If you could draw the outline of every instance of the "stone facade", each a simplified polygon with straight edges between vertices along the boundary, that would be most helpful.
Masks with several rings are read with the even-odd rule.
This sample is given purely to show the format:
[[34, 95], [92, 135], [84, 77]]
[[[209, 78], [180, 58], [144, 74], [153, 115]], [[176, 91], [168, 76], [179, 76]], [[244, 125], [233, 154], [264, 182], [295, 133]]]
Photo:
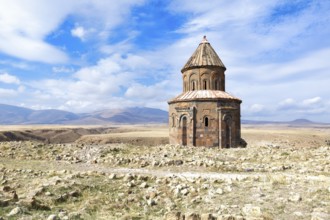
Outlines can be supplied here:
[[225, 72], [226, 68], [205, 37], [192, 56], [188, 61], [182, 70], [183, 88], [183, 93], [169, 101], [169, 128], [170, 144], [176, 144], [194, 146], [201, 146], [218, 147], [227, 148], [247, 145], [241, 138], [240, 106], [241, 100], [225, 92]]

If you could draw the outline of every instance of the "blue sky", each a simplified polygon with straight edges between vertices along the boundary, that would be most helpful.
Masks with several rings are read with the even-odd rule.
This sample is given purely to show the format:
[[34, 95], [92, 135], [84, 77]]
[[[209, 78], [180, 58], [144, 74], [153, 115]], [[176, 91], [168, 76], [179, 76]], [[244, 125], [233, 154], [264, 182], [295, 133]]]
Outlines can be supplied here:
[[77, 112], [88, 112], [101, 109], [140, 106], [153, 107], [167, 110], [167, 100], [182, 92], [181, 69], [197, 47], [203, 36], [205, 35], [226, 66], [226, 91], [242, 99], [242, 119], [271, 120], [289, 120], [300, 118], [330, 122], [330, 77], [330, 2], [322, 0], [234, 0], [230, 1], [166, 0], [126, 0], [118, 1], [96, 0], [10, 0], [0, 0], [0, 103], [15, 105], [36, 109], [46, 109], [53, 108]]

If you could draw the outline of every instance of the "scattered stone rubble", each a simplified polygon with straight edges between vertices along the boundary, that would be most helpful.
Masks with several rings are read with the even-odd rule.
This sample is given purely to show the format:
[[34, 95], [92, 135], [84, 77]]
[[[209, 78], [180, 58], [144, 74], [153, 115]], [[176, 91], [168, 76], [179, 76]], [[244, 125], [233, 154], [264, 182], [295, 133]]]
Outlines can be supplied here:
[[[326, 145], [304, 148], [292, 146], [279, 147], [271, 144], [228, 150], [201, 147], [197, 148], [167, 145], [151, 147], [135, 146], [120, 144], [94, 145], [74, 144], [43, 144], [31, 142], [9, 142], [0, 144], [0, 219], [103, 219], [243, 219], [330, 219], [330, 146]], [[122, 168], [128, 172], [114, 172], [115, 168]]]

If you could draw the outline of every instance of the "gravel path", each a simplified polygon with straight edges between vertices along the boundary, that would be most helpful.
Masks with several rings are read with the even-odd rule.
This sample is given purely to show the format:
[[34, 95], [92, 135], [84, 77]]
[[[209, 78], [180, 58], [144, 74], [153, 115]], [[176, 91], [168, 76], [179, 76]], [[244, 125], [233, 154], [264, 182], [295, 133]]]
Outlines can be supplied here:
[[96, 172], [102, 172], [108, 174], [114, 173], [119, 174], [125, 174], [129, 173], [134, 174], [141, 174], [153, 176], [158, 177], [168, 177], [191, 178], [204, 178], [211, 179], [226, 180], [231, 179], [240, 180], [251, 177], [259, 177], [263, 178], [269, 176], [284, 176], [291, 179], [301, 180], [305, 180], [307, 179], [315, 181], [330, 182], [330, 176], [319, 175], [301, 174], [289, 172], [267, 172], [263, 173], [257, 172], [252, 172], [222, 173], [199, 170], [200, 171], [178, 171], [178, 168], [170, 169], [169, 167], [160, 169], [155, 168], [151, 169], [145, 168], [135, 168], [115, 167], [111, 167], [103, 165], [97, 164], [92, 164], [82, 163], [72, 164], [62, 161], [46, 161], [40, 160], [20, 161], [0, 158], [0, 164], [6, 164], [6, 167], [13, 169], [27, 169], [45, 171], [53, 170], [57, 171], [66, 170], [76, 172], [86, 172], [91, 171]]

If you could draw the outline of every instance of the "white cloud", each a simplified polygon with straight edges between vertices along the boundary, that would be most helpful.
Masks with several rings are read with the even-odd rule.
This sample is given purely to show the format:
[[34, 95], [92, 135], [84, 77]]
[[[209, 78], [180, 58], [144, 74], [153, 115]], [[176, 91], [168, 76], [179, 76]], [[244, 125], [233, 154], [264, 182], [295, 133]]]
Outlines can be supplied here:
[[79, 26], [75, 27], [75, 28], [71, 30], [71, 34], [76, 37], [80, 38], [83, 42], [84, 41], [86, 36], [87, 32], [84, 28], [85, 27]]
[[60, 62], [64, 62], [68, 60], [67, 55], [59, 49], [49, 44], [44, 41], [45, 36], [53, 30], [60, 24], [72, 7], [72, 3], [61, 0], [59, 1], [44, 1], [40, 0], [24, 1], [14, 0], [12, 1], [0, 1], [0, 51], [9, 55], [23, 59], [33, 61], [39, 61], [49, 63]]
[[[329, 29], [326, 28], [330, 19], [330, 15], [326, 11], [330, 10], [330, 4], [324, 2], [314, 1], [308, 4], [303, 2], [297, 6], [298, 2], [290, 2], [270, 0], [271, 1], [252, 1], [254, 0], [242, 1], [237, 0], [231, 1], [205, 1], [202, 6], [199, 1], [181, 0], [171, 2], [173, 3], [169, 9], [176, 13], [186, 13], [188, 17], [187, 22], [182, 26], [181, 31], [187, 34], [188, 38], [192, 37], [207, 35], [216, 48], [221, 48], [221, 54], [228, 58], [224, 61], [230, 68], [232, 63], [237, 65], [237, 62], [248, 61], [252, 63], [273, 59], [278, 54], [286, 53], [285, 57], [309, 50], [319, 49], [321, 42], [317, 42], [313, 36], [318, 35], [326, 38], [330, 33]], [[278, 12], [286, 8], [296, 8], [295, 13], [281, 14]]]
[[316, 114], [325, 113], [330, 106], [329, 105], [329, 104], [324, 101], [323, 101], [321, 97], [313, 97], [315, 98], [311, 98], [300, 100], [302, 101], [297, 101], [291, 98], [286, 99], [282, 101], [278, 104], [278, 108], [277, 110], [279, 113], [284, 112], [286, 112], [286, 114], [290, 114], [294, 115], [295, 114], [306, 115], [304, 116]]
[[70, 67], [60, 66], [54, 66], [53, 68], [52, 66], [52, 71], [55, 73], [70, 73], [74, 72], [74, 68]]
[[9, 103], [13, 101], [13, 98], [17, 98], [18, 97], [25, 91], [25, 87], [23, 86], [18, 86], [18, 88], [14, 89], [10, 89], [0, 88], [0, 95], [1, 101], [2, 103], [6, 102]]
[[250, 107], [250, 111], [253, 111], [251, 112], [256, 113], [261, 112], [265, 110], [265, 106], [260, 104], [254, 104]]
[[322, 101], [321, 97], [313, 97], [315, 98], [306, 99], [302, 101], [302, 103], [304, 106], [308, 106], [309, 108], [309, 106], [317, 104], [321, 102]]
[[20, 36], [10, 33], [9, 32], [6, 36], [0, 35], [0, 51], [12, 56], [31, 61], [39, 61], [47, 63], [51, 63], [66, 62], [68, 58], [65, 53], [54, 47], [46, 43], [39, 40], [27, 38], [27, 37]]
[[20, 85], [17, 90], [19, 93], [23, 93], [25, 90], [25, 86]]
[[11, 89], [6, 89], [0, 88], [0, 97], [3, 99], [10, 98], [17, 95], [19, 93], [15, 90]]
[[250, 23], [255, 20], [267, 14], [268, 11], [274, 7], [276, 1], [267, 1], [257, 2], [252, 0], [242, 1], [236, 0], [230, 1], [219, 1], [205, 0], [202, 5], [200, 1], [180, 0], [178, 1], [173, 1], [170, 7], [171, 10], [179, 12], [188, 12], [192, 14], [192, 19], [188, 21], [185, 25], [181, 30], [186, 33], [198, 32], [213, 29], [215, 29], [220, 26], [228, 24], [235, 25], [235, 29], [239, 26], [243, 26]]
[[[114, 54], [106, 58], [99, 60], [98, 63], [92, 66], [82, 68], [74, 73], [71, 78], [65, 79], [54, 79], [36, 80], [32, 82], [26, 82], [27, 86], [32, 90], [32, 93], [26, 93], [27, 98], [33, 99], [34, 104], [43, 103], [47, 104], [52, 108], [59, 108], [66, 110], [81, 112], [106, 108], [129, 106], [135, 106], [137, 102], [134, 99], [130, 100], [122, 97], [126, 90], [137, 81], [142, 80], [149, 67], [149, 62], [142, 56], [130, 54], [123, 56], [120, 54]], [[140, 95], [143, 91], [139, 91]]]
[[[143, 3], [143, 0], [129, 0], [113, 2], [109, 3], [108, 1], [104, 0], [95, 1], [91, 0], [71, 1], [61, 0], [55, 1], [33, 0], [28, 1], [14, 0], [8, 1], [0, 0], [0, 52], [22, 59], [32, 61], [38, 61], [48, 63], [62, 63], [67, 62], [69, 58], [66, 53], [59, 48], [45, 41], [45, 38], [59, 27], [60, 25], [68, 15], [73, 15], [72, 17], [80, 20], [85, 25], [91, 28], [97, 28], [98, 38], [106, 39], [109, 35], [111, 29], [115, 27], [125, 20], [130, 11], [131, 6], [137, 5]], [[72, 33], [83, 39], [86, 33], [85, 28], [77, 27]]]
[[28, 70], [32, 68], [33, 65], [30, 64], [26, 62], [15, 61], [9, 60], [0, 60], [0, 64], [4, 66], [7, 66], [15, 68], [24, 70]]
[[0, 74], [0, 82], [6, 83], [9, 84], [20, 84], [20, 80], [15, 76], [11, 75], [7, 73], [2, 73], [4, 74]]
[[284, 100], [279, 103], [278, 106], [279, 110], [284, 110], [289, 109], [296, 108], [297, 104], [295, 100], [291, 98], [288, 98]]

